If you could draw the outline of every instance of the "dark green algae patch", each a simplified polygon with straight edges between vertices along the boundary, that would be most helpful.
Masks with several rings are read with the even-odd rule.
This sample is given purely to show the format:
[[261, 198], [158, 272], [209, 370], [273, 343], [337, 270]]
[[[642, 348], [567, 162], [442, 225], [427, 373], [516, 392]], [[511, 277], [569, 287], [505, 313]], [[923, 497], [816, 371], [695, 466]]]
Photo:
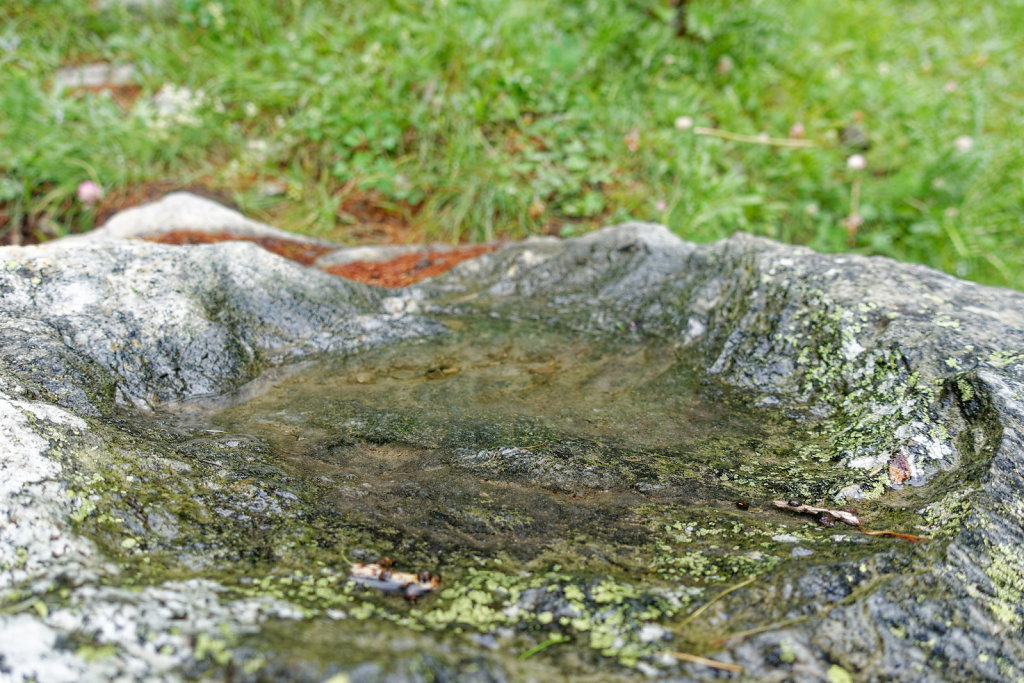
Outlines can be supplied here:
[[[732, 636], [814, 616], [813, 607], [782, 586], [837, 574], [843, 585], [831, 591], [834, 606], [904, 568], [919, 549], [899, 540], [867, 537], [850, 527], [820, 528], [813, 519], [774, 511], [771, 499], [795, 498], [818, 504], [856, 476], [829, 462], [832, 446], [826, 425], [806, 411], [775, 412], [756, 406], [756, 400], [701, 374], [695, 359], [669, 344], [629, 335], [584, 335], [538, 324], [480, 318], [448, 318], [449, 334], [292, 366], [256, 383], [232, 402], [163, 415], [149, 422], [151, 430], [171, 430], [188, 472], [155, 474], [151, 457], [147, 475], [116, 464], [100, 478], [130, 477], [132, 492], [115, 488], [105, 515], [82, 514], [82, 527], [126, 567], [124, 582], [143, 585], [196, 576], [215, 579], [230, 597], [278, 597], [304, 610], [305, 620], [268, 622], [255, 635], [216, 634], [200, 650], [199, 672], [229, 664], [258, 677], [347, 670], [371, 662], [385, 673], [397, 666], [462, 672], [497, 660], [506, 672], [600, 676], [638, 664], [673, 669], [671, 650], [713, 655]], [[347, 579], [350, 565], [388, 557], [397, 571], [429, 571], [442, 578], [438, 591], [413, 602], [357, 585]], [[910, 524], [910, 514], [870, 504], [885, 525]], [[140, 444], [160, 440], [136, 425]], [[715, 596], [742, 583], [742, 589], [711, 603]]]

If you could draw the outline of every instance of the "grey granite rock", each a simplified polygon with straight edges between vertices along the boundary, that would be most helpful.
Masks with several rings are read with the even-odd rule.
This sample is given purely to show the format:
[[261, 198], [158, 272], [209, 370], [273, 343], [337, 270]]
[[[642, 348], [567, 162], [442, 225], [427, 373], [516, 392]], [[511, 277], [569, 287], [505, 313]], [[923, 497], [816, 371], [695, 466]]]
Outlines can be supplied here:
[[[706, 606], [701, 623], [748, 625], [751, 632], [720, 642], [715, 658], [742, 665], [751, 680], [1014, 680], [1024, 675], [1024, 295], [967, 283], [922, 267], [851, 256], [828, 256], [743, 235], [708, 245], [684, 243], [660, 226], [628, 223], [572, 240], [532, 239], [460, 265], [447, 275], [401, 291], [383, 292], [300, 267], [244, 242], [178, 248], [121, 239], [153, 230], [237, 230], [274, 237], [280, 234], [213, 205], [175, 197], [116, 217], [94, 235], [0, 253], [0, 680], [70, 680], [227, 678], [316, 680], [338, 673], [352, 680], [498, 679], [561, 675], [565, 670], [510, 658], [482, 645], [513, 637], [519, 616], [544, 613], [567, 624], [587, 614], [612, 622], [601, 582], [549, 585], [506, 596], [505, 626], [483, 628], [483, 637], [446, 640], [368, 621], [349, 633], [351, 647], [332, 665], [289, 654], [288, 624], [353, 623], [355, 609], [330, 573], [312, 587], [341, 606], [317, 611], [296, 602], [302, 595], [256, 576], [239, 581], [231, 569], [286, 548], [301, 555], [317, 525], [316, 507], [294, 473], [279, 468], [266, 444], [229, 435], [197, 433], [156, 419], [169, 404], [231, 394], [267, 370], [313, 356], [437, 334], [445, 317], [461, 315], [530, 319], [583, 332], [661, 340], [697, 356], [710, 375], [760, 397], [761, 403], [816, 416], [829, 432], [827, 466], [842, 474], [817, 493], [834, 501], [890, 496], [899, 515], [933, 540], [919, 545], [807, 544], [807, 536], [776, 532], [783, 554], [799, 551], [799, 568], [760, 579]], [[668, 674], [680, 680], [711, 680], [724, 674], [650, 650], [668, 630], [649, 615], [609, 629], [608, 643], [635, 642], [652, 653], [587, 672], [616, 677]], [[397, 653], [392, 668], [357, 657], [363, 641], [380, 628]], [[680, 609], [690, 590], [684, 586], [643, 597], [662, 611]], [[172, 561], [185, 578], [165, 577], [152, 565]], [[252, 646], [252, 637], [275, 637], [276, 650]]]

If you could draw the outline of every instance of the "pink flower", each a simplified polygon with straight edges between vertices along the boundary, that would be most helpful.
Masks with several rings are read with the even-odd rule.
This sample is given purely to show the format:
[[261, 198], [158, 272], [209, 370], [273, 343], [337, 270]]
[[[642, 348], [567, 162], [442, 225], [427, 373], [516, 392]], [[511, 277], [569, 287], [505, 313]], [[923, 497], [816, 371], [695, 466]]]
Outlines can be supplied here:
[[92, 181], [83, 181], [78, 186], [76, 192], [76, 196], [79, 201], [86, 206], [90, 206], [98, 202], [104, 196], [104, 192], [101, 186]]

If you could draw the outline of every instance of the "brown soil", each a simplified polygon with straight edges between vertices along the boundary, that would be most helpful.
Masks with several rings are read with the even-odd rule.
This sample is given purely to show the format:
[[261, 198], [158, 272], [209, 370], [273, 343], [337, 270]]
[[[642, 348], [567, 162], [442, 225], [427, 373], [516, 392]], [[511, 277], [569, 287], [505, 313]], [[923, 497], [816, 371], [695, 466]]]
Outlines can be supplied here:
[[347, 239], [358, 243], [375, 244], [405, 244], [423, 241], [422, 231], [416, 224], [416, 218], [422, 205], [411, 205], [405, 202], [394, 202], [386, 199], [376, 191], [355, 189], [351, 184], [342, 188], [336, 195], [339, 200], [337, 214], [342, 223], [350, 223], [343, 228]]
[[326, 268], [327, 272], [349, 279], [373, 285], [389, 288], [404, 287], [424, 279], [442, 274], [461, 262], [494, 251], [498, 245], [494, 244], [460, 246], [449, 251], [439, 252], [428, 251], [408, 254], [383, 262], [372, 262], [358, 261], [343, 265]]
[[[383, 262], [358, 261], [326, 268], [326, 272], [348, 279], [372, 285], [390, 288], [403, 287], [427, 278], [442, 274], [461, 262], [497, 250], [497, 244], [459, 246], [449, 251], [425, 251], [408, 254]], [[331, 247], [314, 245], [292, 240], [265, 237], [257, 238], [242, 236], [224, 232], [209, 232], [181, 230], [145, 238], [149, 241], [165, 244], [184, 245], [209, 244], [226, 241], [250, 241], [273, 253], [307, 266], [311, 265], [320, 257], [332, 251]]]

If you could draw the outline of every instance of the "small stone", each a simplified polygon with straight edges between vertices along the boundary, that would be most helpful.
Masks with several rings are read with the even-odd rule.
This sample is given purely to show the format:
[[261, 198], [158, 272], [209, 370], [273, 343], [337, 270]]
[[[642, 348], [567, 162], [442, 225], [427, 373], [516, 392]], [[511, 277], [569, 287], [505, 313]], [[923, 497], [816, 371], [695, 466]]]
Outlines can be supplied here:
[[860, 154], [854, 154], [848, 158], [846, 164], [848, 168], [855, 171], [859, 171], [865, 169], [867, 165], [865, 157]]
[[674, 126], [677, 130], [684, 131], [692, 129], [695, 123], [694, 119], [689, 116], [678, 116], [674, 122]]
[[794, 535], [790, 534], [780, 534], [772, 537], [772, 540], [782, 543], [799, 543], [802, 539]]
[[839, 134], [840, 142], [846, 147], [861, 151], [867, 151], [871, 146], [870, 140], [866, 131], [860, 126], [851, 124], [840, 129]]

